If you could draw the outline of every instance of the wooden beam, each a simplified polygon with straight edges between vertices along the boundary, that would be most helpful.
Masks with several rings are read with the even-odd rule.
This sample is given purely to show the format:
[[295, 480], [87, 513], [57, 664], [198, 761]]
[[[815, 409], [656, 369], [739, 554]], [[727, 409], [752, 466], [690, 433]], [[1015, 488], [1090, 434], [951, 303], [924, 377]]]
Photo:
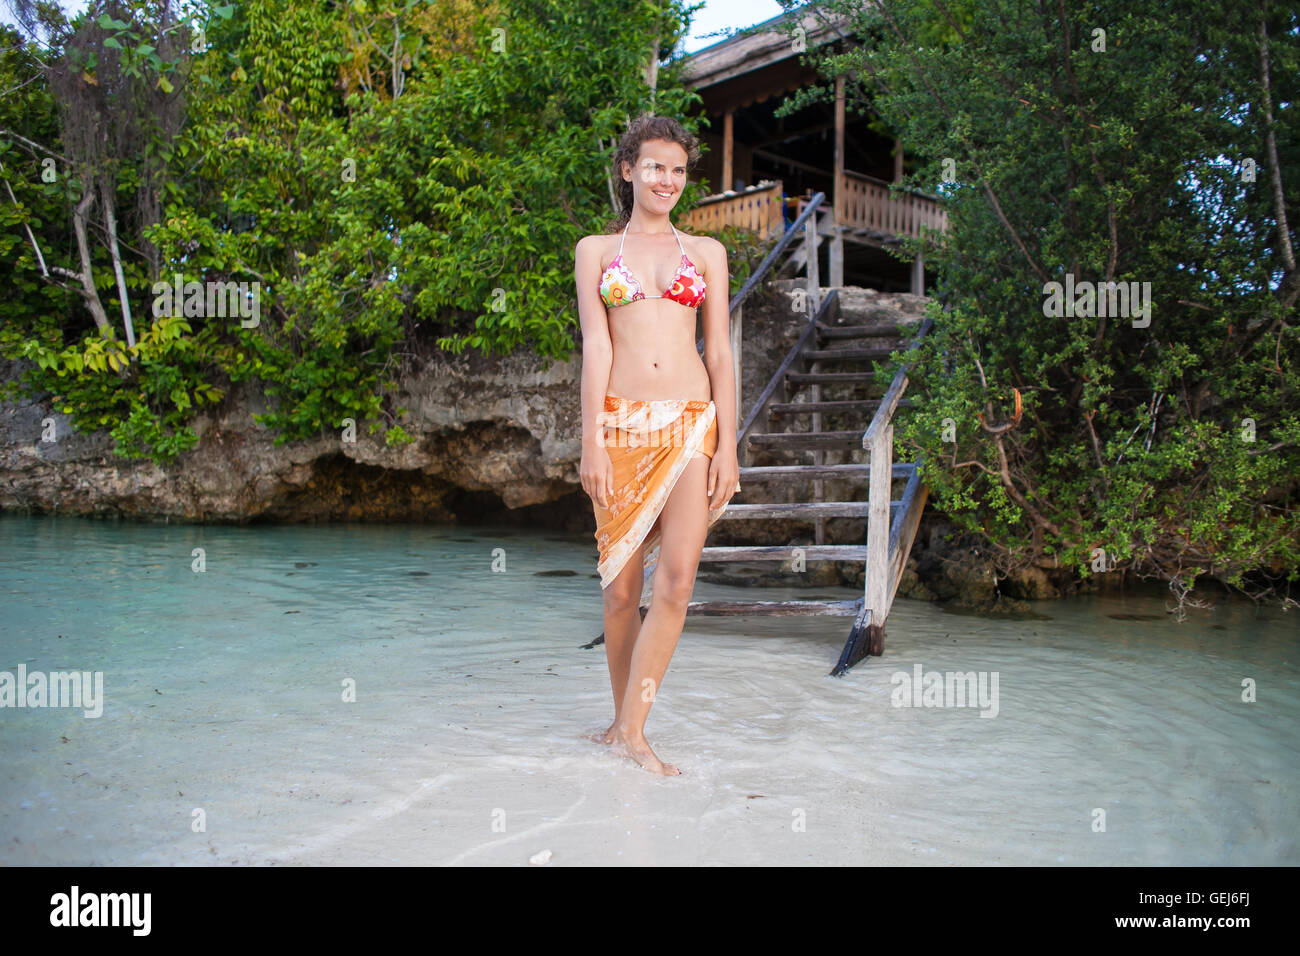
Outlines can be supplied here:
[[[872, 611], [871, 634], [874, 639], [878, 633], [883, 638], [883, 630], [888, 614], [890, 575], [888, 545], [891, 526], [890, 513], [890, 497], [892, 469], [893, 428], [892, 415], [883, 426], [873, 431], [870, 445], [870, 485], [868, 499], [867, 556], [864, 587], [864, 606]], [[869, 653], [878, 654], [873, 648]]]
[[890, 536], [890, 564], [887, 599], [891, 607], [903, 574], [929, 493], [929, 488], [919, 485], [919, 474], [915, 474], [909, 481], [903, 497], [894, 511], [894, 524]]
[[[841, 75], [836, 77], [835, 88], [833, 162], [833, 188], [832, 205], [835, 224], [843, 220], [843, 193], [841, 180], [845, 167], [845, 88], [844, 79]], [[832, 282], [832, 285], [843, 284]]]
[[730, 342], [733, 358], [733, 364], [735, 411], [734, 426], [738, 432], [742, 425], [742, 357], [743, 335], [743, 302], [734, 309], [731, 317]]
[[758, 147], [781, 145], [800, 140], [833, 128], [833, 119], [829, 118], [824, 121], [811, 125], [792, 130], [782, 130], [768, 138], [756, 140], [753, 144]]
[[726, 600], [689, 602], [686, 611], [688, 615], [788, 616], [819, 616], [823, 615], [854, 616], [861, 612], [858, 600], [824, 600], [758, 601]]
[[694, 87], [703, 100], [702, 109], [710, 115], [720, 115], [729, 110], [742, 109], [775, 97], [780, 98], [793, 91], [822, 82], [824, 78], [815, 70], [802, 65], [796, 55], [784, 63], [779, 63], [760, 71], [753, 71], [718, 84], [704, 87]]
[[844, 249], [840, 226], [842, 206], [842, 182], [845, 165], [845, 128], [846, 124], [845, 83], [843, 75], [838, 75], [835, 82], [833, 181], [834, 196], [832, 206], [833, 214], [830, 221], [834, 233], [828, 253], [828, 284], [839, 288], [844, 282]]
[[[867, 449], [875, 449], [881, 436], [888, 429], [892, 432], [892, 422], [895, 411], [908, 382], [907, 373], [911, 364], [910, 359], [905, 357], [904, 363], [897, 371], [888, 389], [881, 399], [881, 403], [862, 439], [862, 448]], [[921, 340], [933, 327], [933, 319], [926, 318], [908, 348], [908, 354], [919, 347]]]
[[805, 221], [804, 230], [804, 246], [806, 258], [806, 283], [809, 306], [810, 319], [815, 323], [814, 315], [820, 308], [820, 288], [818, 248], [819, 240], [817, 234], [816, 212]]
[[725, 546], [705, 547], [702, 551], [700, 561], [704, 563], [753, 562], [782, 562], [791, 563], [797, 558], [807, 561], [851, 562], [858, 563], [866, 560], [866, 550], [864, 545], [823, 545], [793, 544], [778, 546]]
[[833, 175], [831, 170], [815, 166], [767, 150], [753, 149], [753, 155], [773, 163], [779, 163], [829, 178]]
[[728, 109], [724, 115], [723, 143], [721, 192], [726, 193], [734, 190], [733, 163], [734, 137], [734, 109]]
[[841, 676], [855, 664], [868, 655], [868, 630], [872, 619], [871, 610], [864, 605], [860, 609], [851, 628], [850, 635], [836, 665], [830, 673], [830, 676]]

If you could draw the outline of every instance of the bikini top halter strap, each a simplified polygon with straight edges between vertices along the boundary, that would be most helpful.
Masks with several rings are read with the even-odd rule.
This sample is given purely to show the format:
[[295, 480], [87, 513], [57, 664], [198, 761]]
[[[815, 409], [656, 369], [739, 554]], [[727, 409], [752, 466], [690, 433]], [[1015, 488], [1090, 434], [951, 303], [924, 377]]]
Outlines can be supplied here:
[[[672, 230], [679, 246], [679, 251], [685, 256], [684, 248], [680, 240], [680, 237], [675, 228], [670, 221], [670, 227]], [[630, 226], [630, 218], [622, 234], [618, 255], [621, 255], [627, 231]]]

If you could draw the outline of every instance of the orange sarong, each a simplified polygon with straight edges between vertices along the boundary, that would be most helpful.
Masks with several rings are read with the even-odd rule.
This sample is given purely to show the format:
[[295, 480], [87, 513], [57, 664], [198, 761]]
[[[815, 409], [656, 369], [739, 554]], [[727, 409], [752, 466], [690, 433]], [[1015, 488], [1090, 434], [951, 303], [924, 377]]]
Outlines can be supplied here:
[[[605, 428], [602, 439], [613, 465], [614, 492], [608, 510], [593, 501], [597, 527], [595, 535], [599, 553], [598, 568], [602, 589], [609, 586], [644, 543], [646, 549], [643, 571], [652, 581], [659, 554], [661, 535], [658, 518], [679, 477], [695, 453], [711, 458], [716, 453], [718, 438], [715, 402], [698, 400], [634, 400], [606, 393], [603, 412], [597, 415], [596, 424]], [[708, 528], [712, 526], [727, 507], [726, 503], [708, 511]]]

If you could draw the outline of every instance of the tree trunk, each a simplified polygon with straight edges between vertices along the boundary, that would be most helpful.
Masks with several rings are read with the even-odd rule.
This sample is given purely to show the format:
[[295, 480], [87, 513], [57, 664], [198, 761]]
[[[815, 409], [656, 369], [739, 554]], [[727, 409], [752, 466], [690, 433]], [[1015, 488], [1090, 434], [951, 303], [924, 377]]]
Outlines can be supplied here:
[[654, 104], [657, 91], [657, 85], [658, 63], [660, 47], [660, 40], [657, 35], [651, 47], [648, 65], [645, 72], [645, 81], [650, 90], [651, 105]]
[[73, 220], [81, 266], [78, 277], [81, 282], [84, 301], [103, 337], [108, 338], [111, 334], [112, 330], [94, 284], [92, 264], [87, 236], [87, 216], [95, 197], [94, 187], [88, 188], [74, 210]]
[[1281, 173], [1274, 132], [1274, 120], [1271, 102], [1270, 73], [1267, 26], [1262, 16], [1259, 23], [1259, 44], [1260, 76], [1263, 104], [1266, 160], [1269, 166], [1273, 201], [1278, 233], [1278, 249], [1287, 274], [1279, 288], [1285, 308], [1290, 309], [1300, 295], [1300, 281], [1296, 281], [1296, 261], [1292, 247]]
[[135, 343], [129, 297], [122, 266], [117, 236], [113, 197], [106, 184], [101, 180], [101, 190], [108, 244], [112, 259], [117, 282], [128, 348], [134, 347]]

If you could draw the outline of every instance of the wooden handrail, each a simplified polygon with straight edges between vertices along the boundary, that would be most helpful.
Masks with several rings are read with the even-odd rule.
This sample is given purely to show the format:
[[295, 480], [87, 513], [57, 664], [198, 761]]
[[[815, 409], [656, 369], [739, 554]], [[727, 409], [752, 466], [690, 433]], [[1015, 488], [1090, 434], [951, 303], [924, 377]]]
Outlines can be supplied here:
[[942, 201], [938, 195], [916, 189], [903, 187], [897, 183], [884, 180], [867, 174], [846, 169], [841, 172], [847, 177], [858, 179], [885, 187], [899, 186], [902, 191], [910, 195], [917, 195], [938, 202]]
[[717, 204], [755, 193], [764, 191], [776, 185], [780, 181], [766, 179], [740, 190], [734, 190], [710, 195], [701, 199], [693, 206], [691, 211]]
[[[732, 314], [764, 279], [766, 275], [772, 268], [776, 260], [803, 227], [805, 222], [825, 200], [825, 194], [819, 191], [812, 198], [796, 220], [787, 228], [771, 251], [767, 254], [758, 267], [745, 282], [735, 296], [729, 301], [728, 314]], [[702, 336], [697, 343], [697, 352], [703, 349], [704, 340]]]
[[[895, 520], [891, 521], [891, 483], [893, 468], [893, 418], [908, 381], [907, 374], [911, 363], [905, 359], [895, 375], [862, 439], [862, 446], [869, 451], [869, 469], [867, 553], [863, 606], [870, 609], [869, 644], [879, 653], [885, 626], [903, 567], [891, 565], [891, 554], [898, 563], [906, 559], [899, 548], [905, 521], [913, 534], [920, 510], [912, 507], [919, 493], [922, 507], [925, 493], [919, 484], [920, 461], [909, 482]], [[907, 354], [916, 349], [934, 323], [927, 316], [907, 350]]]
[[932, 196], [860, 174], [845, 171], [840, 174], [836, 196], [835, 211], [837, 223], [855, 233], [870, 234], [876, 241], [893, 244], [906, 237], [921, 238], [927, 228], [942, 231], [946, 229], [947, 213], [944, 204]]
[[[901, 499], [898, 511], [898, 519], [892, 521], [889, 538], [889, 553], [894, 554], [898, 551], [906, 518], [912, 508], [912, 503], [920, 488], [921, 474], [923, 462], [922, 458], [918, 455], [910, 474]], [[892, 604], [892, 594], [890, 600]]]
[[[812, 230], [805, 228], [806, 224], [815, 224], [815, 219], [810, 220], [825, 201], [825, 194], [819, 191], [811, 199], [796, 220], [788, 227], [774, 246], [728, 304], [729, 330], [733, 364], [733, 380], [735, 384], [735, 405], [739, 419], [742, 398], [741, 379], [742, 341], [743, 330], [741, 309], [745, 300], [762, 282], [772, 270], [777, 260], [802, 229], [807, 233], [806, 242], [814, 238]], [[814, 284], [816, 249], [810, 247], [808, 251], [810, 266], [808, 273], [810, 284]], [[741, 428], [737, 421], [737, 446], [738, 454], [748, 427]], [[701, 336], [696, 345], [697, 353], [703, 351], [705, 339]], [[816, 289], [812, 289], [814, 306], [819, 305], [816, 301]], [[811, 329], [811, 324], [804, 334], [805, 339]], [[752, 424], [754, 413], [747, 421]], [[814, 308], [819, 316], [822, 310]]]
[[842, 172], [847, 176], [878, 184], [887, 187], [893, 184], [891, 182], [863, 173], [851, 170], [845, 169]]
[[[907, 384], [907, 373], [911, 364], [905, 361], [896, 374], [862, 439], [862, 448], [869, 448], [881, 433], [886, 425], [891, 423], [895, 411]], [[918, 333], [907, 349], [908, 354], [918, 347], [922, 338], [926, 335], [933, 325], [933, 320], [927, 317], [924, 321]]]
[[771, 378], [746, 418], [739, 433], [738, 445], [742, 443], [769, 404], [786, 372], [802, 352], [809, 338], [813, 335], [818, 324], [826, 319], [833, 309], [838, 308], [838, 289], [832, 289], [824, 301], [819, 311], [811, 317], [807, 326], [788, 352], [781, 365]]
[[778, 178], [742, 190], [712, 195], [699, 200], [681, 219], [683, 228], [689, 227], [697, 232], [709, 232], [730, 226], [756, 233], [765, 240], [778, 238], [785, 227], [783, 211], [784, 199], [784, 182]]

